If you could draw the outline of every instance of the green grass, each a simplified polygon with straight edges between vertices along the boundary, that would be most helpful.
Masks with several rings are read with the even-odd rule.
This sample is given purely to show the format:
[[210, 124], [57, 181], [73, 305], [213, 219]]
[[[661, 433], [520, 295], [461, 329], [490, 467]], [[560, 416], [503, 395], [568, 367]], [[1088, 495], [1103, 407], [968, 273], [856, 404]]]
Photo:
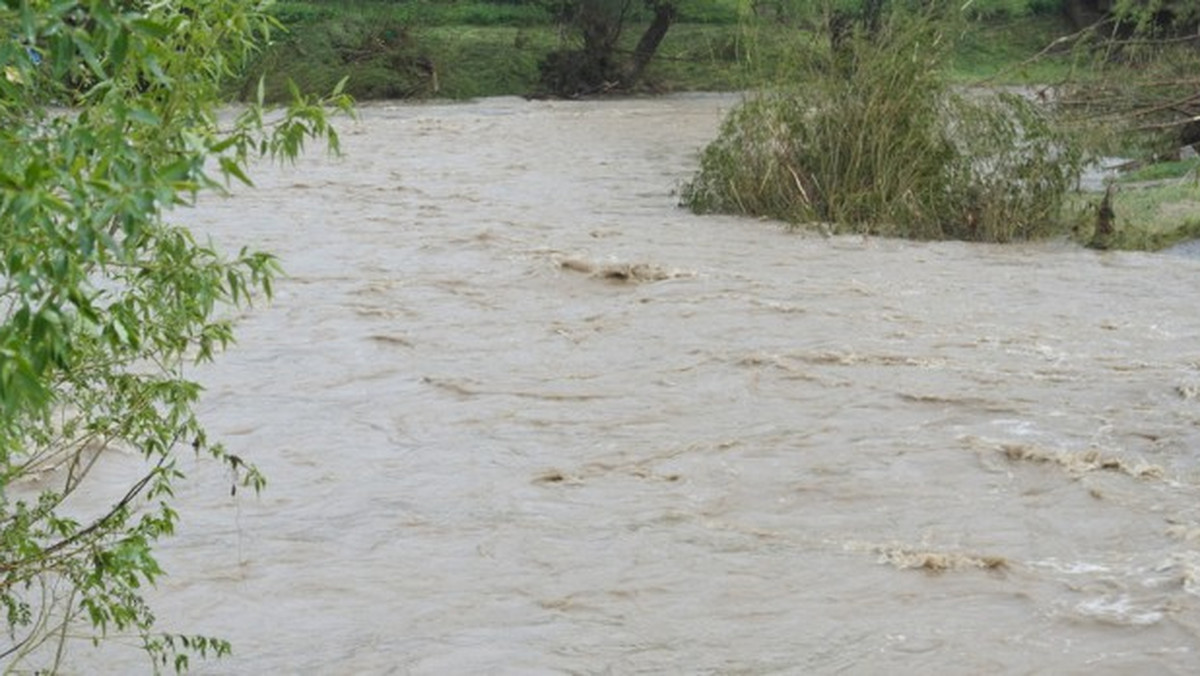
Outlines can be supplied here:
[[[1112, 204], [1115, 216], [1115, 235], [1110, 246], [1117, 249], [1154, 251], [1166, 248], [1183, 241], [1200, 238], [1200, 180], [1196, 177], [1200, 168], [1200, 157], [1187, 160], [1162, 162], [1147, 165], [1119, 176]], [[1077, 232], [1082, 242], [1089, 238], [1095, 219], [1096, 209], [1103, 196], [1099, 193], [1079, 193], [1072, 198], [1072, 207], [1077, 215]]]
[[[1194, 179], [1180, 179], [1142, 187], [1120, 187], [1115, 194], [1112, 205], [1115, 216], [1115, 234], [1110, 246], [1115, 249], [1157, 251], [1187, 240], [1200, 238], [1200, 182]], [[1069, 209], [1075, 213], [1077, 239], [1082, 242], [1090, 240], [1098, 206], [1103, 197], [1102, 193], [1077, 193], [1071, 199]]]
[[[272, 11], [283, 23], [296, 24], [330, 19], [349, 14], [370, 14], [397, 19], [414, 20], [429, 25], [531, 25], [552, 23], [554, 19], [553, 8], [555, 3], [543, 1], [527, 2], [504, 0], [408, 0], [400, 2], [385, 0], [283, 0], [274, 5]], [[742, 0], [689, 0], [679, 6], [678, 20], [682, 23], [734, 25], [739, 21], [742, 9]], [[631, 4], [629, 16], [632, 21], [644, 21], [650, 19], [650, 13], [641, 2]]]
[[1127, 183], [1182, 178], [1200, 170], [1200, 158], [1193, 158], [1186, 160], [1166, 161], [1146, 165], [1121, 175], [1118, 180], [1121, 183]]
[[[458, 99], [486, 96], [532, 94], [538, 86], [538, 62], [559, 43], [559, 30], [549, 24], [524, 27], [497, 25], [443, 25], [411, 24], [385, 16], [352, 15], [293, 27], [259, 58], [234, 91], [236, 98], [253, 94], [259, 77], [264, 76], [267, 100], [280, 101], [287, 99], [287, 80], [294, 80], [305, 93], [318, 94], [330, 90], [342, 77], [348, 77], [347, 91], [357, 99], [434, 97]], [[705, 24], [677, 24], [671, 28], [645, 76], [647, 90], [663, 92], [683, 90], [728, 91], [747, 85], [738, 58], [742, 35], [735, 27]], [[436, 91], [428, 74], [406, 62], [416, 58], [426, 59], [438, 71], [438, 86]], [[630, 25], [624, 33], [623, 48], [632, 50], [642, 26]]]
[[344, 76], [352, 79], [347, 92], [360, 99], [420, 97], [432, 94], [428, 76], [416, 64], [425, 54], [409, 27], [401, 22], [352, 13], [334, 19], [296, 26], [286, 35], [282, 36], [251, 66], [234, 94], [243, 98], [252, 96], [261, 75], [267, 101], [281, 101], [288, 99], [288, 81], [294, 81], [303, 92], [313, 94], [328, 93]]
[[440, 84], [437, 96], [456, 99], [528, 93], [533, 90], [538, 78], [538, 60], [554, 46], [555, 35], [544, 27], [521, 28], [497, 26], [438, 26], [420, 29], [414, 34], [438, 67]]
[[[429, 1], [389, 2], [365, 0], [342, 2], [283, 0], [273, 10], [286, 28], [233, 89], [233, 96], [252, 96], [259, 76], [265, 76], [268, 100], [285, 100], [289, 78], [310, 95], [325, 92], [344, 77], [349, 77], [348, 92], [359, 99], [425, 97], [461, 98], [534, 93], [538, 83], [537, 65], [544, 55], [559, 46], [560, 30], [554, 25], [549, 3], [521, 4], [473, 1]], [[743, 0], [692, 0], [682, 5], [680, 22], [672, 26], [646, 74], [645, 89], [655, 92], [746, 89], [754, 82], [787, 74], [776, 72], [794, 61], [798, 35], [809, 35], [814, 50], [827, 49], [822, 38], [793, 23], [755, 16]], [[993, 15], [1010, 18], [968, 30], [950, 66], [953, 81], [968, 82], [995, 75], [997, 83], [1053, 81], [1065, 73], [1064, 57], [1045, 60], [1017, 69], [1012, 68], [1065, 30], [1055, 19], [1043, 16], [1013, 18], [1026, 0], [989, 0], [983, 3]], [[623, 48], [632, 50], [642, 27], [636, 16], [623, 33]], [[413, 65], [418, 58], [437, 69], [437, 88], [427, 70]]]
[[1064, 49], [1053, 49], [1036, 59], [1031, 58], [1042, 52], [1058, 38], [1071, 31], [1065, 22], [1041, 16], [1017, 18], [973, 25], [959, 37], [959, 43], [950, 61], [951, 79], [961, 83], [988, 82], [994, 84], [1041, 84], [1061, 81], [1072, 71], [1072, 55]]
[[656, 91], [733, 91], [747, 88], [749, 84], [743, 59], [746, 52], [745, 36], [739, 31], [723, 26], [692, 24], [682, 24], [671, 27], [657, 53], [644, 75], [647, 86]]
[[553, 17], [545, 4], [502, 4], [483, 2], [384, 2], [365, 0], [353, 0], [345, 2], [331, 3], [286, 1], [277, 3], [271, 11], [284, 25], [293, 26], [365, 17], [414, 25], [438, 26], [457, 25], [486, 26], [514, 26], [547, 25], [553, 21]]

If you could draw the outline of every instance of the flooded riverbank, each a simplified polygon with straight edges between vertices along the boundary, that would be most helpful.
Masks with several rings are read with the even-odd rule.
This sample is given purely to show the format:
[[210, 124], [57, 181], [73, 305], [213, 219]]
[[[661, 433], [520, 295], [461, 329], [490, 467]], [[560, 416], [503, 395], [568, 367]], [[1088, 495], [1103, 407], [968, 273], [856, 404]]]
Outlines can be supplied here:
[[[181, 534], [163, 550], [168, 571], [155, 600], [162, 628], [221, 635], [235, 642], [235, 657], [199, 666], [197, 673], [923, 673], [1185, 673], [1195, 667], [1200, 640], [1200, 323], [1195, 290], [1200, 261], [1178, 256], [1093, 252], [1060, 242], [999, 246], [796, 235], [761, 220], [695, 216], [676, 207], [673, 193], [735, 99], [693, 97], [573, 103], [493, 99], [465, 105], [370, 106], [343, 127], [345, 156], [260, 172], [258, 190], [206, 202], [184, 218], [228, 250], [247, 243], [277, 252], [288, 272], [274, 303], [245, 313], [237, 346], [202, 372], [205, 418], [234, 453], [257, 461], [271, 481], [264, 495], [231, 497], [219, 467], [190, 460]], [[132, 653], [105, 654], [106, 672], [135, 668], [141, 658]], [[75, 658], [97, 670], [85, 647]]]

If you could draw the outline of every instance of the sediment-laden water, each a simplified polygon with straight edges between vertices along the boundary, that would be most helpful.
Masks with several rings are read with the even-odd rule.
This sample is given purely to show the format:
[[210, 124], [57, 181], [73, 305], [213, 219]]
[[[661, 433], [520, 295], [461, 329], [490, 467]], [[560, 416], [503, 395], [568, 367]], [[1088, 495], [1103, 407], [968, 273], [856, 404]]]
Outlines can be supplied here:
[[[1180, 256], [1094, 252], [1063, 243], [992, 246], [788, 234], [772, 221], [691, 215], [672, 196], [734, 98], [691, 97], [573, 103], [496, 99], [461, 105], [370, 105], [343, 126], [344, 158], [309, 157], [296, 168], [259, 170], [259, 189], [206, 202], [182, 217], [228, 250], [246, 243], [278, 252], [288, 272], [272, 302], [244, 314], [238, 346], [198, 374], [209, 388], [202, 408], [214, 434], [265, 471], [271, 482], [263, 496], [229, 495], [227, 479], [213, 462], [186, 461], [194, 480], [181, 495], [182, 531], [162, 552], [169, 573], [154, 598], [162, 628], [227, 636], [236, 656], [199, 667], [198, 673], [547, 673], [1191, 673], [1200, 661], [1200, 263]], [[82, 647], [74, 657], [83, 671], [140, 669], [136, 652], [94, 656]]]

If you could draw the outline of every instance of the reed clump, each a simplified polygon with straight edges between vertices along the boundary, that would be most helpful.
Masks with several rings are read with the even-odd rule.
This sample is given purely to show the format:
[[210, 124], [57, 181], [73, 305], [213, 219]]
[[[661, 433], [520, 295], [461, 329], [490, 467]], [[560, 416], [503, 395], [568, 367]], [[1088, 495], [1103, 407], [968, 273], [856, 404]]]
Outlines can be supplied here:
[[944, 11], [896, 12], [871, 27], [861, 26], [829, 45], [814, 40], [798, 41], [785, 82], [769, 82], [728, 116], [716, 140], [702, 153], [701, 168], [682, 193], [683, 202], [698, 212], [730, 212], [772, 217], [795, 224], [820, 223], [837, 231], [928, 239], [1007, 241], [1043, 236], [1060, 230], [1063, 199], [1077, 182], [1081, 161], [1068, 138], [1056, 130], [1046, 110], [1022, 96], [997, 92], [958, 92], [947, 82], [944, 65], [951, 52], [955, 24]]

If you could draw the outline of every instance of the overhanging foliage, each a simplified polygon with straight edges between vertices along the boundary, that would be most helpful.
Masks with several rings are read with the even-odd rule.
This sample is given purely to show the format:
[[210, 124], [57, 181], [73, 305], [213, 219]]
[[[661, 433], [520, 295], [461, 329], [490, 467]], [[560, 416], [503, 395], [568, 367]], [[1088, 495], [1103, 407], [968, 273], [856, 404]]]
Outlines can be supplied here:
[[[259, 4], [235, 0], [177, 0], [173, 2], [6, 0], [0, 6], [0, 600], [9, 628], [0, 644], [0, 661], [55, 671], [69, 637], [90, 626], [96, 640], [117, 633], [136, 635], [157, 664], [186, 667], [189, 654], [221, 654], [229, 649], [224, 640], [158, 635], [141, 590], [162, 574], [152, 552], [155, 541], [173, 532], [178, 516], [171, 506], [172, 488], [181, 477], [173, 454], [180, 448], [210, 453], [228, 465], [242, 483], [261, 488], [261, 474], [208, 438], [194, 408], [200, 391], [184, 367], [210, 358], [233, 339], [232, 325], [222, 310], [268, 292], [278, 264], [268, 253], [246, 250], [227, 257], [170, 221], [170, 212], [231, 181], [249, 183], [248, 164], [255, 157], [295, 158], [309, 138], [338, 143], [322, 104], [296, 99], [281, 117], [267, 124], [260, 105], [249, 105], [232, 121], [217, 117], [221, 80], [235, 73], [273, 26]], [[118, 487], [89, 485], [89, 470], [113, 448], [134, 451], [144, 459], [143, 470]], [[67, 498], [84, 489], [98, 496], [110, 490], [109, 507], [93, 514], [71, 508]]]

